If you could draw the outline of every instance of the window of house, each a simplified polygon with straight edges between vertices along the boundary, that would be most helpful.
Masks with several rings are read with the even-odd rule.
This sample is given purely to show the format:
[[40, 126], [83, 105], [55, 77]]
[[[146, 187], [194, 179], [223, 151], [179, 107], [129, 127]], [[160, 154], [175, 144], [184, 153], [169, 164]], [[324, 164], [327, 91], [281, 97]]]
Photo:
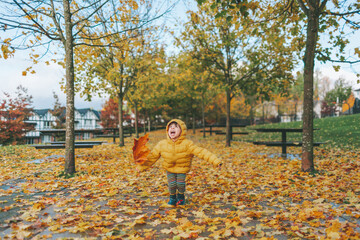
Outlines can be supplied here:
[[44, 121], [44, 128], [50, 128], [51, 126], [51, 122], [49, 121]]
[[43, 138], [43, 143], [46, 143], [51, 142], [51, 136], [49, 135], [44, 135]]
[[91, 126], [91, 120], [85, 120], [85, 125], [87, 126]]
[[89, 139], [90, 138], [90, 134], [88, 133], [84, 133], [84, 139]]

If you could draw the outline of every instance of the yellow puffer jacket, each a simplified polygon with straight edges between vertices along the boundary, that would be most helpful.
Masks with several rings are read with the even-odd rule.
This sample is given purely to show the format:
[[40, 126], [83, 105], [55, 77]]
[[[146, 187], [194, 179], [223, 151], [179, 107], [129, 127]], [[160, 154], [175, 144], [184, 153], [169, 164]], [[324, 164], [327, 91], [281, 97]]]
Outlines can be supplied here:
[[[143, 165], [139, 166], [140, 170], [144, 170], [149, 168], [162, 156], [163, 160], [162, 166], [169, 172], [174, 173], [187, 173], [190, 171], [193, 157], [194, 155], [211, 163], [214, 167], [218, 166], [222, 162], [214, 154], [207, 150], [203, 148], [197, 146], [190, 140], [186, 139], [186, 134], [187, 130], [186, 126], [184, 122], [178, 119], [173, 119], [167, 124], [166, 131], [167, 139], [160, 141], [148, 155], [148, 160]], [[180, 126], [182, 130], [180, 137], [174, 142], [173, 142], [168, 135], [169, 124], [173, 122], [177, 122]]]

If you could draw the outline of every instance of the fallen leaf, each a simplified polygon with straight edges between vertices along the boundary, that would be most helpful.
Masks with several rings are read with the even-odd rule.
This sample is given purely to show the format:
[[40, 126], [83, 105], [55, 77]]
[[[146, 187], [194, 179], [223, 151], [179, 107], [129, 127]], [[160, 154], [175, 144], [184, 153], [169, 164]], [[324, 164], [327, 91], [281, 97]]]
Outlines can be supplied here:
[[149, 141], [148, 134], [147, 134], [142, 137], [141, 136], [138, 140], [134, 139], [133, 154], [133, 156], [135, 164], [139, 164], [140, 165], [147, 161], [147, 156], [150, 152], [150, 151], [146, 145], [147, 142]]

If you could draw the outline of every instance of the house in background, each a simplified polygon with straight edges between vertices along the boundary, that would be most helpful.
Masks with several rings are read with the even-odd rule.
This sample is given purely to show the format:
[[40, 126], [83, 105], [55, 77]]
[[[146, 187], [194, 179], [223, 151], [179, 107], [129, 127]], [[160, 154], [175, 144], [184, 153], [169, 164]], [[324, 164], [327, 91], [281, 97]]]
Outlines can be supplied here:
[[100, 124], [100, 112], [92, 109], [90, 108], [85, 108], [83, 109], [75, 109], [75, 129], [97, 129], [102, 128]]
[[[83, 109], [76, 109], [75, 112], [75, 129], [81, 129], [86, 130], [86, 129], [90, 130], [97, 129], [101, 129], [102, 127], [100, 124], [100, 112], [92, 109], [90, 108], [85, 108]], [[82, 131], [82, 132], [75, 133], [75, 138], [78, 139], [88, 139], [93, 137], [93, 133], [91, 131], [87, 132], [86, 131]]]
[[[261, 105], [262, 107], [264, 104], [264, 108], [258, 109], [258, 114], [264, 118], [267, 119], [266, 122], [283, 122], [302, 121], [303, 115], [303, 103], [300, 101], [295, 102], [293, 101], [289, 101], [280, 105], [279, 105], [274, 101], [266, 102]], [[314, 118], [321, 118], [321, 100], [314, 100], [313, 104], [313, 108]], [[257, 121], [260, 122], [262, 121]]]
[[359, 88], [355, 90], [354, 91], [355, 102], [354, 106], [353, 111], [354, 114], [359, 113], [360, 113], [360, 88]]
[[53, 138], [49, 135], [42, 135], [41, 137], [40, 131], [43, 130], [52, 129], [55, 124], [56, 120], [56, 117], [51, 114], [50, 109], [34, 109], [32, 114], [26, 122], [32, 124], [36, 128], [32, 131], [31, 131], [26, 134], [26, 143], [29, 144], [37, 144], [43, 142], [43, 143], [53, 141]]
[[[56, 123], [57, 118], [51, 114], [51, 109], [34, 109], [32, 115], [26, 122], [34, 125], [35, 130], [31, 131], [26, 134], [26, 143], [29, 144], [47, 143], [56, 140], [50, 130], [55, 130], [54, 127]], [[87, 139], [92, 138], [93, 134], [91, 130], [101, 129], [100, 120], [100, 112], [89, 108], [85, 108], [83, 109], [75, 109], [75, 130], [82, 130], [81, 132], [77, 132], [75, 136], [77, 140], [78, 139]]]
[[353, 91], [348, 99], [342, 104], [342, 108], [341, 109], [342, 114], [347, 114], [345, 115], [351, 114], [355, 114], [360, 113], [360, 89], [357, 89]]

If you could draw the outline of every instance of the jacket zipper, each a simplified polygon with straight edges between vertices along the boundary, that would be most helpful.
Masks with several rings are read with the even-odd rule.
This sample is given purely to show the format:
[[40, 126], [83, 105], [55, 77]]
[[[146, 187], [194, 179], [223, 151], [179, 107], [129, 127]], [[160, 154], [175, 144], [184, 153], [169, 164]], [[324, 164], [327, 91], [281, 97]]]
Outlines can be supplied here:
[[176, 144], [177, 143], [173, 142], [173, 155], [175, 158], [176, 154], [176, 150], [175, 152], [176, 148]]

